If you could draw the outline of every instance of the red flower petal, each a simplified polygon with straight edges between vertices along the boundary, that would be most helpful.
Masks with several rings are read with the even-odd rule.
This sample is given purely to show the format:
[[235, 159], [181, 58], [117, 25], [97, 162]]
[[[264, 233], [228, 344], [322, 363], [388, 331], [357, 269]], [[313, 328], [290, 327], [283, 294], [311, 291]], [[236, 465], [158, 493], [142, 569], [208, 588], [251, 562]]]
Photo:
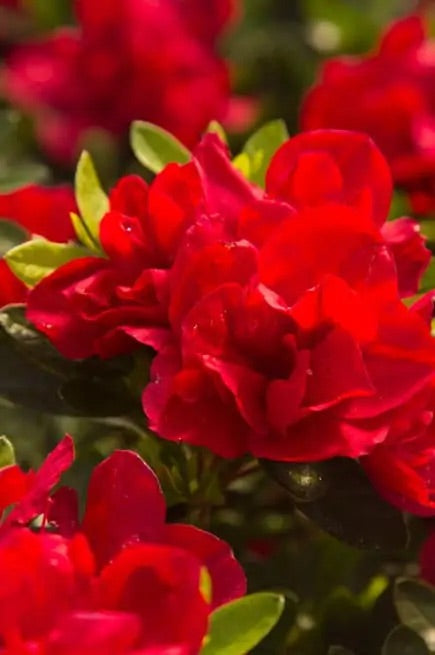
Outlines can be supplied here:
[[205, 135], [194, 151], [194, 161], [200, 174], [206, 201], [207, 209], [210, 214], [217, 213], [231, 220], [235, 219], [244, 206], [251, 203], [260, 197], [260, 191], [254, 187], [232, 166], [226, 146], [216, 134], [209, 133]]
[[139, 619], [132, 614], [124, 612], [110, 612], [106, 611], [96, 612], [79, 611], [65, 615], [47, 638], [47, 652], [51, 655], [108, 655], [125, 655], [132, 652], [139, 636], [141, 627]]
[[63, 439], [56, 447], [46, 458], [37, 472], [33, 477], [26, 493], [15, 506], [7, 518], [7, 524], [15, 524], [13, 523], [26, 524], [40, 514], [47, 512], [49, 496], [53, 488], [59, 481], [63, 473], [72, 465], [74, 458], [74, 445], [70, 436], [66, 435]]
[[399, 289], [401, 297], [412, 296], [418, 292], [421, 279], [430, 262], [431, 257], [431, 253], [425, 246], [425, 238], [421, 235], [418, 223], [406, 217], [385, 223], [382, 229], [382, 233], [393, 255], [397, 269]]
[[27, 294], [27, 288], [11, 271], [5, 261], [0, 259], [0, 308], [11, 303], [20, 303], [25, 301]]
[[384, 222], [387, 216], [391, 199], [392, 185], [390, 170], [382, 154], [370, 139], [362, 134], [328, 129], [316, 131], [295, 136], [284, 144], [273, 157], [267, 172], [266, 189], [272, 196], [284, 199], [298, 207], [313, 206], [332, 201], [340, 202], [371, 213], [376, 222], [380, 224]]
[[169, 653], [171, 648], [184, 647], [189, 655], [197, 655], [207, 629], [209, 608], [200, 591], [201, 566], [199, 561], [186, 551], [166, 546], [136, 545], [121, 552], [102, 572], [100, 577], [99, 594], [102, 606], [108, 609], [125, 611], [138, 615], [142, 623], [142, 633], [139, 645], [143, 647], [166, 648]]
[[242, 568], [235, 558], [229, 546], [212, 534], [189, 525], [174, 524], [166, 526], [164, 541], [168, 544], [185, 549], [196, 556], [207, 568], [212, 580], [212, 609], [244, 595], [246, 591], [246, 578]]
[[42, 236], [52, 241], [64, 242], [74, 238], [75, 234], [69, 215], [76, 209], [73, 191], [69, 186], [51, 187], [45, 187], [34, 185], [29, 185], [8, 193], [0, 194], [0, 217], [14, 221], [33, 234]]
[[166, 510], [164, 498], [157, 478], [153, 472], [139, 456], [131, 451], [116, 451], [93, 470], [89, 486], [85, 515], [83, 521], [82, 528], [88, 539], [100, 567], [108, 562], [127, 545], [143, 541], [158, 541], [163, 531]]

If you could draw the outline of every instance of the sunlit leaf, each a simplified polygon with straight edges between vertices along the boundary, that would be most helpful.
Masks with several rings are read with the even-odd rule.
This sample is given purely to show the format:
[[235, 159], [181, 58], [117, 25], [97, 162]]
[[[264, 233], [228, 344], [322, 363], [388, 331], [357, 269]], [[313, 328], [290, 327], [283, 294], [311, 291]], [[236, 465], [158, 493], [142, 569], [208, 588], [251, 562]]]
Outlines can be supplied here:
[[184, 164], [188, 162], [191, 155], [184, 145], [172, 135], [164, 129], [150, 123], [142, 121], [136, 121], [132, 123], [130, 135], [131, 146], [136, 157], [145, 167], [155, 173], [159, 173], [167, 164], [174, 162]]
[[283, 611], [285, 602], [282, 595], [263, 592], [250, 595], [227, 604], [214, 611], [211, 617], [211, 623], [208, 635], [200, 655], [244, 655], [257, 645], [270, 631], [278, 621]]
[[[94, 249], [99, 249], [99, 229], [100, 223], [104, 215], [108, 212], [110, 207], [108, 198], [102, 188], [91, 157], [88, 152], [84, 151], [81, 155], [77, 167], [75, 177], [75, 185], [76, 199], [80, 214], [87, 232], [94, 245]], [[80, 232], [77, 236], [80, 238], [84, 235]]]
[[[241, 154], [246, 156], [249, 160], [248, 179], [262, 187], [265, 185], [265, 178], [268, 166], [272, 157], [276, 151], [289, 137], [285, 123], [281, 120], [276, 120], [270, 122], [263, 126], [249, 138], [245, 145]], [[239, 169], [242, 161], [236, 157], [236, 165]], [[242, 162], [242, 167], [246, 168], [246, 164]]]
[[33, 287], [45, 277], [62, 265], [73, 260], [87, 255], [88, 251], [84, 248], [78, 245], [71, 243], [64, 244], [51, 242], [47, 240], [40, 238], [27, 241], [13, 248], [5, 254], [5, 258], [10, 268], [17, 277], [29, 287]]

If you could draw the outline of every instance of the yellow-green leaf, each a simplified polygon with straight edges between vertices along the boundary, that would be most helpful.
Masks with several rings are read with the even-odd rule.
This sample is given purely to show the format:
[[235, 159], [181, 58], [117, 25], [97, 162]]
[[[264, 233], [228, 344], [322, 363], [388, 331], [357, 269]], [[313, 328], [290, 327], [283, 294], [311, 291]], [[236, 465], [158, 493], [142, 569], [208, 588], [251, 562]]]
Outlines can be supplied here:
[[154, 173], [158, 173], [168, 164], [173, 162], [184, 164], [190, 160], [191, 155], [184, 145], [168, 132], [162, 128], [145, 121], [134, 121], [131, 127], [130, 140], [132, 149], [139, 162]]
[[2, 435], [4, 436], [0, 436], [0, 468], [1, 468], [15, 464], [15, 454], [14, 449], [12, 443], [8, 440], [6, 436]]
[[211, 616], [211, 625], [200, 655], [244, 655], [257, 645], [270, 631], [278, 621], [283, 611], [285, 603], [283, 596], [275, 593], [262, 592], [247, 596], [222, 606], [213, 612]]
[[[99, 239], [99, 229], [100, 223], [103, 217], [109, 210], [109, 200], [102, 188], [91, 157], [88, 152], [84, 151], [81, 155], [77, 167], [75, 177], [75, 185], [76, 199], [82, 221], [90, 238], [94, 245], [94, 249], [98, 249]], [[83, 231], [79, 230], [78, 236], [81, 240], [83, 236]], [[77, 230], [77, 221], [74, 226]]]
[[77, 258], [87, 256], [90, 252], [81, 246], [71, 243], [64, 244], [51, 242], [41, 238], [38, 238], [19, 245], [6, 253], [5, 258], [10, 268], [17, 277], [29, 287], [33, 287], [46, 276], [62, 265]]
[[289, 137], [285, 123], [281, 120], [274, 120], [264, 125], [248, 139], [241, 154], [247, 155], [249, 162], [249, 170], [248, 179], [264, 188], [267, 169], [274, 153]]

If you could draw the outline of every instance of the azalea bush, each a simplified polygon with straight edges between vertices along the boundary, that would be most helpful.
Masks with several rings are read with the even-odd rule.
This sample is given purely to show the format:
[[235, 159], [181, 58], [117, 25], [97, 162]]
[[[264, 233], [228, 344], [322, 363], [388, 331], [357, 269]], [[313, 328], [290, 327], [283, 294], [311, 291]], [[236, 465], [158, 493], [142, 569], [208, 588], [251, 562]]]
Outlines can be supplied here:
[[[196, 0], [114, 0], [104, 3], [79, 0], [50, 9], [39, 2], [2, 2], [2, 90], [8, 134], [1, 164], [7, 172], [0, 194], [0, 413], [2, 421], [0, 448], [0, 653], [51, 655], [285, 655], [426, 655], [435, 650], [435, 420], [434, 263], [433, 48], [431, 4], [390, 3], [381, 11], [376, 4], [306, 2], [283, 6], [217, 0], [206, 6]], [[259, 47], [242, 64], [251, 37]], [[305, 68], [290, 62], [289, 42]], [[276, 40], [272, 59], [268, 34]], [[365, 30], [354, 30], [359, 16]]]

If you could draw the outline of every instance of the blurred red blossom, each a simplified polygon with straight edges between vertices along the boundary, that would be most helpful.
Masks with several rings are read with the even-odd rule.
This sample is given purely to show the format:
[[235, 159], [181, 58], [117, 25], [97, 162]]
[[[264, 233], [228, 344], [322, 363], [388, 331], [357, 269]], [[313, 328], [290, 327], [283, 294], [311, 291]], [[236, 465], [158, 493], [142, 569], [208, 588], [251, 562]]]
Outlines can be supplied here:
[[[0, 595], [0, 652], [9, 655], [27, 652], [44, 652], [62, 655], [96, 653], [163, 655], [171, 652], [183, 655], [197, 655], [207, 629], [209, 614], [212, 608], [245, 594], [245, 576], [226, 544], [210, 534], [188, 525], [165, 524], [165, 503], [157, 478], [139, 456], [130, 451], [117, 451], [97, 466], [91, 477], [84, 518], [79, 522], [75, 492], [63, 486], [52, 495], [52, 488], [73, 461], [73, 443], [66, 436], [36, 472], [24, 473], [15, 465], [0, 469], [1, 511], [13, 504], [12, 512], [4, 516], [0, 531], [0, 570], [2, 577], [2, 591]], [[43, 526], [38, 533], [26, 527], [32, 519], [43, 514]], [[205, 598], [203, 585], [205, 570], [211, 578], [211, 598]]]
[[211, 7], [191, 0], [77, 0], [75, 4], [79, 28], [60, 28], [50, 35], [33, 42], [26, 42], [15, 48], [8, 59], [4, 79], [5, 92], [9, 100], [35, 116], [37, 133], [44, 148], [57, 160], [68, 162], [73, 159], [87, 130], [101, 128], [116, 136], [124, 135], [133, 119], [145, 119], [156, 123], [172, 132], [188, 146], [194, 144], [211, 119], [222, 119], [228, 110], [229, 86], [227, 67], [214, 50], [213, 42], [232, 14], [233, 6], [226, 0], [216, 0]]
[[395, 183], [408, 191], [414, 212], [422, 214], [435, 210], [435, 96], [434, 92], [435, 70], [435, 43], [428, 37], [423, 17], [415, 15], [404, 18], [391, 25], [383, 36], [375, 52], [363, 57], [341, 57], [327, 61], [322, 70], [318, 81], [308, 94], [301, 109], [301, 124], [304, 130], [323, 128], [338, 128], [364, 131], [370, 135], [381, 149], [390, 163]]
[[[0, 194], [0, 221], [4, 219], [14, 222], [23, 228], [29, 235], [38, 235], [57, 242], [65, 242], [75, 237], [69, 214], [76, 209], [73, 191], [69, 186], [49, 187], [30, 185], [10, 192]], [[24, 301], [27, 294], [26, 288], [13, 274], [4, 261], [0, 259], [0, 306], [12, 303]]]

